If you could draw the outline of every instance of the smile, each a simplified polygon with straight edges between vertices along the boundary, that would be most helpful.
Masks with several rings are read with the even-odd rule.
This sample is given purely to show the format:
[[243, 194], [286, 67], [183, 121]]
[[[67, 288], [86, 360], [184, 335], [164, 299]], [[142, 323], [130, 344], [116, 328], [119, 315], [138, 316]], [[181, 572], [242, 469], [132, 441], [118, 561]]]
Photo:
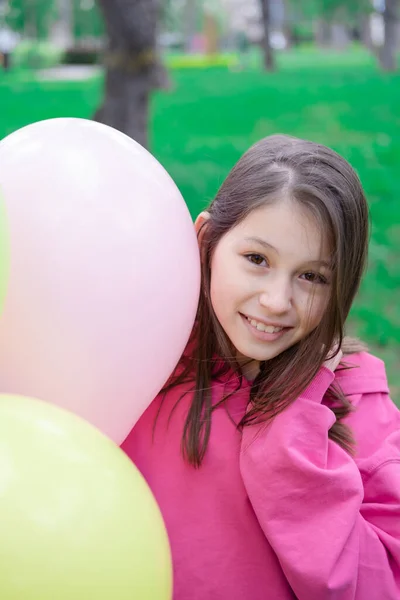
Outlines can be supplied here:
[[266, 324], [266, 323], [245, 315], [241, 314], [241, 318], [249, 331], [254, 337], [260, 341], [265, 342], [275, 342], [283, 336], [293, 328], [291, 327]]
[[283, 327], [274, 326], [270, 325], [266, 325], [265, 323], [257, 321], [248, 317], [246, 317], [249, 323], [255, 328], [259, 331], [262, 331], [268, 333], [277, 333], [283, 330], [285, 328]]

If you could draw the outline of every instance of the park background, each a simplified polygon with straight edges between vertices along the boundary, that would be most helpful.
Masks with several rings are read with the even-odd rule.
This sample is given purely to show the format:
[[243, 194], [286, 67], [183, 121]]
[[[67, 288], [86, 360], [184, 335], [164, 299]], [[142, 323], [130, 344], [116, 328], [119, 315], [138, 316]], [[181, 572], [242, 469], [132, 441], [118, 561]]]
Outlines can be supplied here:
[[371, 228], [369, 266], [349, 321], [348, 332], [363, 339], [374, 353], [385, 360], [393, 398], [400, 403], [400, 75], [397, 64], [400, 47], [400, 0], [131, 0], [4, 0], [0, 0], [0, 139], [19, 128], [38, 120], [56, 117], [90, 117], [116, 127], [148, 147], [177, 183], [193, 217], [211, 200], [233, 164], [252, 143], [271, 133], [285, 133], [313, 140], [331, 146], [351, 162], [362, 180], [371, 207]]

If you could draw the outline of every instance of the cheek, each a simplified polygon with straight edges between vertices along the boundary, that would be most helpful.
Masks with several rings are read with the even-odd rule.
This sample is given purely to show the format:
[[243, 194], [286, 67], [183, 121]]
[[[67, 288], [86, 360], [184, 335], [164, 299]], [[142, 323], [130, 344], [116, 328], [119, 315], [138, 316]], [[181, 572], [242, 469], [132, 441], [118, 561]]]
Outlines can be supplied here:
[[229, 304], [234, 298], [234, 291], [230, 279], [225, 270], [213, 269], [211, 274], [210, 291], [210, 298], [215, 311], [218, 312]]
[[314, 298], [304, 298], [301, 310], [303, 325], [308, 331], [310, 331], [317, 327], [324, 315], [329, 301], [329, 291], [324, 291], [315, 295]]
[[240, 300], [241, 293], [243, 290], [243, 283], [235, 260], [226, 260], [228, 258], [218, 253], [212, 260], [211, 265], [210, 297], [215, 311], [217, 314], [231, 306]]

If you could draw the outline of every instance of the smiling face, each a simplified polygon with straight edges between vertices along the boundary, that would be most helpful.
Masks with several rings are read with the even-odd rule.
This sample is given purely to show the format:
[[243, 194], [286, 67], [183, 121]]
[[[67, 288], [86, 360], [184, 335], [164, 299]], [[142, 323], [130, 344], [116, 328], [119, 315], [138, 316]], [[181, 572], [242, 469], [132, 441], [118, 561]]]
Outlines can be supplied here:
[[294, 201], [285, 200], [266, 205], [252, 211], [244, 220], [225, 234], [216, 246], [211, 262], [210, 300], [220, 324], [237, 351], [239, 360], [246, 358], [257, 361], [265, 361], [275, 357], [308, 335], [320, 322], [329, 300], [331, 286], [330, 251], [320, 226], [312, 214]]

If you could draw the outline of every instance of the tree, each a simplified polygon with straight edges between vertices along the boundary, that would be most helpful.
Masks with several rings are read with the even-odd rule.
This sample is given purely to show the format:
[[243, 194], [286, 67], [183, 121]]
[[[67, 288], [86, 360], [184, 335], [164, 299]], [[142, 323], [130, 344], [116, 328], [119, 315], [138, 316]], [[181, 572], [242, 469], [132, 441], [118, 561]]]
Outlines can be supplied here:
[[61, 23], [70, 38], [101, 37], [104, 33], [103, 21], [94, 0], [0, 0], [0, 7], [4, 16], [5, 23], [17, 32], [31, 39], [47, 39], [51, 37], [52, 29]]
[[262, 43], [264, 58], [264, 68], [269, 71], [273, 71], [275, 68], [275, 63], [273, 50], [271, 44], [270, 38], [271, 28], [271, 9], [270, 0], [260, 0], [261, 2], [262, 20], [264, 33]]
[[84, 40], [88, 38], [100, 38], [104, 36], [104, 21], [99, 13], [99, 9], [94, 0], [67, 0], [70, 2], [72, 1], [72, 12], [73, 34], [75, 40]]
[[43, 40], [47, 38], [49, 31], [57, 16], [57, 8], [55, 0], [10, 0], [4, 4], [7, 4], [6, 18], [6, 22], [11, 28], [29, 38]]
[[184, 41], [185, 52], [190, 52], [191, 50], [192, 41], [193, 37], [196, 32], [197, 25], [198, 9], [198, 4], [197, 0], [186, 0], [184, 6], [183, 13], [184, 11], [183, 19]]
[[355, 29], [360, 28], [360, 23], [372, 9], [371, 0], [305, 0], [300, 3], [296, 0], [286, 0], [288, 8], [291, 12], [297, 15], [297, 21], [304, 20], [313, 23], [316, 42], [321, 45], [343, 47], [348, 40], [350, 31]]
[[70, 0], [56, 0], [56, 3], [58, 11], [58, 18], [54, 26], [53, 33], [53, 39], [56, 38], [63, 46], [68, 47], [72, 45], [73, 41], [73, 5]]
[[383, 15], [384, 23], [384, 42], [379, 57], [380, 64], [382, 69], [388, 71], [392, 71], [396, 70], [396, 57], [397, 35], [397, 29], [399, 20], [400, 6], [399, 0], [385, 0], [385, 7]]
[[162, 72], [156, 49], [156, 35], [159, 6], [158, 0], [96, 0], [103, 15], [108, 39], [108, 47], [105, 57], [106, 74], [105, 79], [104, 100], [94, 116], [95, 120], [109, 125], [125, 133], [147, 148], [148, 142], [147, 135], [149, 100], [151, 90], [159, 84]]

